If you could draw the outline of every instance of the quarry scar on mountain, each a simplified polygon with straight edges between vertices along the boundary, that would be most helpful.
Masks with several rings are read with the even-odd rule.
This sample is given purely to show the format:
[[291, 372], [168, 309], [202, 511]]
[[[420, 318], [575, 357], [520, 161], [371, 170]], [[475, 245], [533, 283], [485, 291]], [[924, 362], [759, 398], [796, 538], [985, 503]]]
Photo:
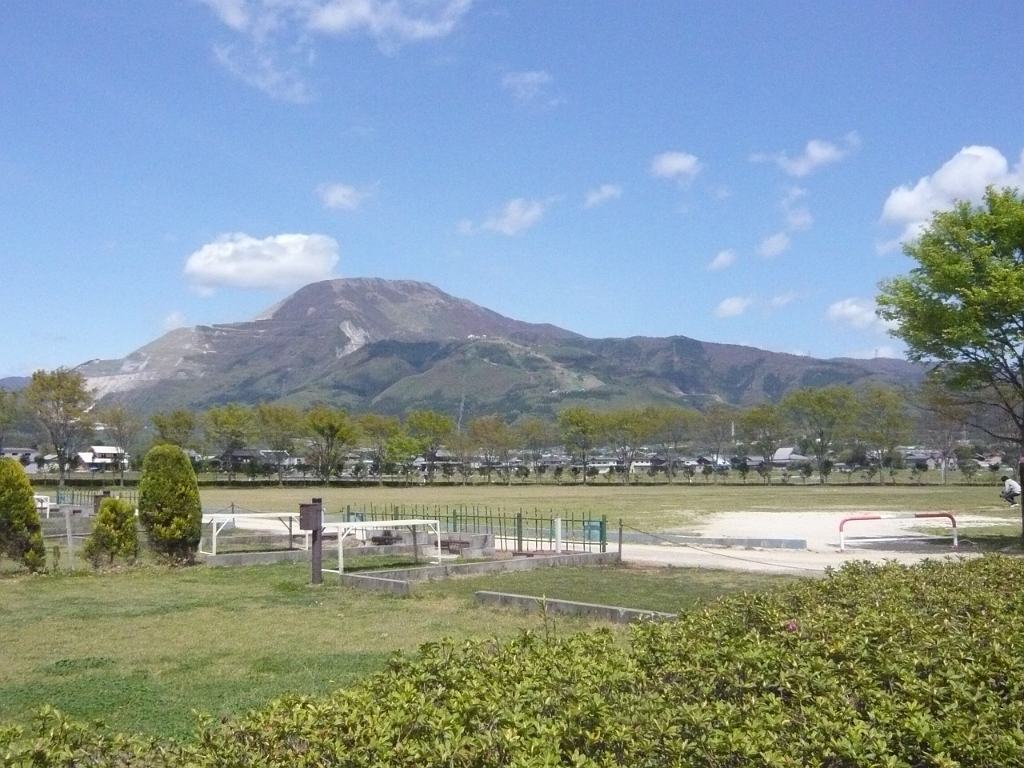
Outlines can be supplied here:
[[179, 407], [200, 409], [229, 402], [289, 401], [301, 406], [320, 400], [353, 410], [400, 414], [414, 408], [430, 408], [448, 412], [551, 415], [569, 404], [601, 409], [648, 403], [674, 403], [697, 407], [714, 400], [743, 405], [780, 398], [795, 388], [871, 382], [898, 386], [918, 383], [924, 369], [902, 360], [817, 359], [741, 346], [698, 341], [684, 336], [592, 339], [556, 326], [517, 321], [418, 281], [351, 278], [318, 282], [303, 287], [251, 321], [174, 330], [119, 360], [93, 360], [78, 367], [99, 398], [115, 398], [145, 413]]

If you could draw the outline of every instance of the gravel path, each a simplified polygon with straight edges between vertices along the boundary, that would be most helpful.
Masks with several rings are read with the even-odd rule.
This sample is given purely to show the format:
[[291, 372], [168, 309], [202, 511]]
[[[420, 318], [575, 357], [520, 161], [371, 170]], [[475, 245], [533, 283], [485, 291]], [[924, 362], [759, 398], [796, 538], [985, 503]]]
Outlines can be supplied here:
[[[898, 518], [846, 523], [846, 552], [839, 552], [839, 522], [850, 513], [834, 512], [730, 512], [713, 515], [687, 531], [709, 537], [805, 539], [808, 549], [750, 549], [734, 547], [701, 547], [694, 545], [623, 545], [623, 559], [628, 562], [674, 566], [721, 568], [776, 573], [823, 573], [827, 567], [837, 568], [850, 560], [917, 562], [928, 557], [937, 558], [970, 554], [953, 550], [951, 536], [933, 536], [920, 533], [920, 528], [949, 528], [949, 521], [941, 518], [930, 519]], [[969, 524], [1005, 523], [1005, 519], [963, 515], [957, 521], [959, 525]], [[894, 512], [873, 512], [868, 514], [902, 514]]]

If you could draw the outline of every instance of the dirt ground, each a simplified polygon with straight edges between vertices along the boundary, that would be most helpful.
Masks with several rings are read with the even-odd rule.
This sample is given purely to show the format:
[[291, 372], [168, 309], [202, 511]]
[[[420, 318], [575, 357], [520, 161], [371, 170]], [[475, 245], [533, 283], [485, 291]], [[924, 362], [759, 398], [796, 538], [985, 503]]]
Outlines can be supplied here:
[[[941, 518], [907, 518], [905, 512], [873, 512], [869, 514], [902, 515], [886, 519], [848, 522], [845, 527], [845, 552], [840, 551], [839, 523], [850, 513], [832, 512], [723, 512], [706, 517], [702, 522], [689, 528], [687, 532], [709, 537], [804, 539], [807, 543], [807, 549], [760, 549], [733, 547], [705, 547], [697, 545], [623, 545], [623, 559], [628, 562], [683, 567], [712, 567], [771, 573], [823, 573], [827, 567], [838, 568], [846, 561], [855, 560], [916, 562], [926, 558], [973, 556], [969, 548], [952, 548], [952, 535], [923, 534], [922, 529], [952, 528], [948, 520]], [[1006, 523], [1005, 518], [963, 514], [957, 518], [958, 527]]]

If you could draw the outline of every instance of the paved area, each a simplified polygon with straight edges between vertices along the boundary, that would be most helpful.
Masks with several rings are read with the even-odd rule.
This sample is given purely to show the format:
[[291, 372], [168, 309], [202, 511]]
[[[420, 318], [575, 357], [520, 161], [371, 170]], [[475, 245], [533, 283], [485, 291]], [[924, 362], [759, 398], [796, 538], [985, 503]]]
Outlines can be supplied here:
[[[921, 533], [920, 529], [950, 527], [948, 521], [942, 518], [930, 519], [898, 518], [848, 523], [846, 527], [846, 552], [839, 552], [839, 523], [850, 513], [832, 512], [730, 512], [715, 515], [687, 531], [709, 537], [766, 537], [807, 540], [807, 550], [704, 547], [696, 545], [623, 545], [623, 559], [628, 562], [684, 567], [709, 567], [773, 573], [823, 573], [827, 567], [838, 568], [846, 561], [865, 560], [876, 562], [894, 559], [907, 564], [927, 559], [971, 554], [953, 549], [951, 535], [935, 536]], [[1006, 523], [1003, 519], [978, 516], [962, 516], [957, 524]], [[868, 514], [901, 514], [893, 511]]]

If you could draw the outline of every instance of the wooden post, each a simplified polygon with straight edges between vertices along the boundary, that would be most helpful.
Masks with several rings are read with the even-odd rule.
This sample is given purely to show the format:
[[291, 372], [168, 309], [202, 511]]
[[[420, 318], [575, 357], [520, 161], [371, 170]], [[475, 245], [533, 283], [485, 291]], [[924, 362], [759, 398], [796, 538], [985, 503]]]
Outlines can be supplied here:
[[310, 504], [300, 504], [300, 529], [311, 532], [312, 536], [311, 561], [311, 584], [320, 585], [323, 579], [322, 570], [323, 520], [322, 498], [314, 498]]
[[75, 571], [74, 552], [71, 517], [71, 509], [69, 506], [65, 506], [64, 513], [66, 528], [66, 534], [68, 550], [70, 571]]

